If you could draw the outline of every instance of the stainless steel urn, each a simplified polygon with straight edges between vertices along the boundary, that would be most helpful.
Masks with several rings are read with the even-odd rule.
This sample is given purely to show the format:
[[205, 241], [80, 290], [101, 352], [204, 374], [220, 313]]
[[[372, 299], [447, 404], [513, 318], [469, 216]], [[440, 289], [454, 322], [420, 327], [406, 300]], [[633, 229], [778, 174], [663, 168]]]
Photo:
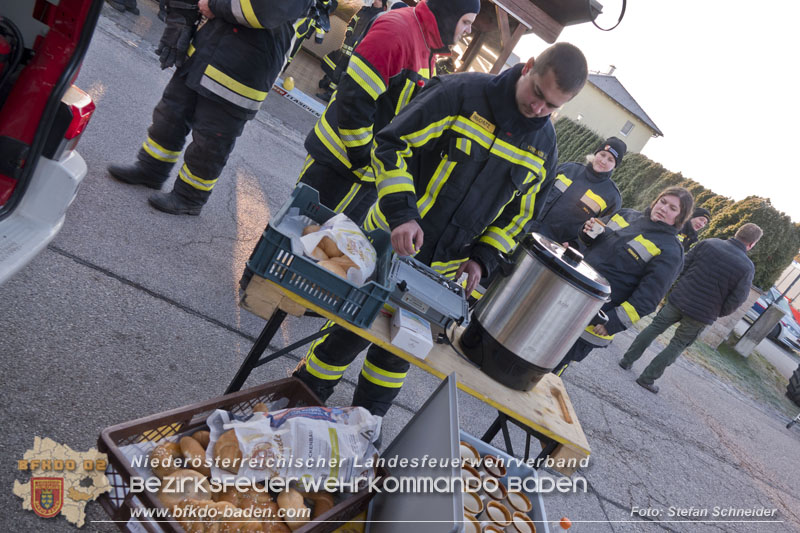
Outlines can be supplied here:
[[607, 281], [583, 260], [583, 256], [576, 250], [563, 247], [536, 233], [526, 236], [513, 255], [513, 266], [510, 275], [496, 279], [476, 306], [469, 326], [462, 335], [460, 342], [465, 354], [487, 374], [505, 385], [518, 390], [529, 390], [560, 361], [590, 323], [598, 323], [601, 307], [609, 300], [611, 291]]

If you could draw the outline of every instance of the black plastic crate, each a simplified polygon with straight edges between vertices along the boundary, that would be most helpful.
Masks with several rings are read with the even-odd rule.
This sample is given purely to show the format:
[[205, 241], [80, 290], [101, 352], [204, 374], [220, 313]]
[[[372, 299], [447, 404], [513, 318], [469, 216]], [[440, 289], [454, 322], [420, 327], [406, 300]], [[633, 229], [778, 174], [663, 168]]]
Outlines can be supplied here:
[[[359, 327], [368, 328], [389, 297], [388, 277], [391, 264], [391, 243], [389, 234], [380, 230], [365, 233], [377, 252], [375, 279], [359, 287], [317, 265], [313, 260], [292, 252], [290, 238], [268, 224], [248, 261], [242, 282], [245, 287], [253, 273], [270, 280], [326, 310]], [[320, 225], [336, 214], [333, 211], [320, 204], [318, 192], [307, 185], [299, 184], [274, 218], [276, 222], [280, 221], [290, 208], [297, 207], [300, 215], [305, 215]]]

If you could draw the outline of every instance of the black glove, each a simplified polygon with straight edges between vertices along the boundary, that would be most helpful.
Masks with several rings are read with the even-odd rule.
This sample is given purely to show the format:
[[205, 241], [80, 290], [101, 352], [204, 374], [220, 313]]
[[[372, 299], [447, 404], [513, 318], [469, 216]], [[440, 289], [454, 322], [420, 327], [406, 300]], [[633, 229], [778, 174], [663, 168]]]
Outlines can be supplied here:
[[155, 53], [159, 55], [161, 68], [165, 69], [174, 65], [178, 67], [182, 66], [185, 61], [190, 43], [196, 28], [196, 24], [201, 16], [195, 3], [193, 10], [186, 4], [180, 3], [189, 9], [174, 9], [174, 3], [170, 3], [167, 16], [165, 21], [166, 26]]

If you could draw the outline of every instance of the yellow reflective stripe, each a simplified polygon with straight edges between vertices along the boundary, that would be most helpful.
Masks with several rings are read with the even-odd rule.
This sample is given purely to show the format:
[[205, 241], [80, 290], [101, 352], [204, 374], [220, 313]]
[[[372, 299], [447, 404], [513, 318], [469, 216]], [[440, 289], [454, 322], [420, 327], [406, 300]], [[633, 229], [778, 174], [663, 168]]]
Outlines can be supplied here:
[[194, 188], [205, 191], [211, 191], [214, 187], [218, 179], [208, 180], [202, 179], [191, 173], [185, 163], [179, 172], [179, 177], [180, 179]]
[[469, 155], [471, 154], [471, 141], [468, 139], [459, 137], [456, 141], [456, 148]]
[[180, 151], [175, 151], [169, 150], [157, 143], [151, 138], [148, 136], [142, 145], [144, 150], [151, 156], [156, 159], [164, 162], [173, 163], [179, 159]]
[[448, 160], [445, 154], [434, 174], [427, 185], [425, 194], [417, 202], [417, 207], [421, 218], [425, 217], [427, 213], [435, 203], [444, 184], [449, 178], [457, 163]]
[[386, 87], [381, 76], [363, 61], [357, 54], [353, 54], [348, 65], [347, 74], [375, 100], [386, 91]]
[[424, 145], [432, 139], [440, 137], [445, 130], [453, 125], [458, 118], [451, 115], [430, 124], [420, 130], [413, 132], [401, 137], [401, 139], [407, 142], [408, 146], [413, 147], [418, 147]]
[[[323, 144], [346, 168], [350, 169], [352, 166], [347, 157], [345, 148], [341, 141], [332, 128], [326, 119], [326, 114], [324, 113], [317, 122], [314, 128], [315, 133], [317, 137]], [[330, 109], [330, 105], [336, 100], [334, 95], [327, 109]]]
[[432, 262], [431, 266], [434, 270], [447, 277], [452, 277], [462, 264], [469, 259], [465, 258], [463, 259], [459, 259], [447, 262]]
[[581, 339], [595, 346], [607, 346], [613, 341], [614, 335], [610, 335], [606, 336], [598, 334], [594, 330], [594, 326], [587, 326], [580, 336]]
[[641, 234], [634, 238], [634, 240], [642, 245], [652, 257], [659, 255], [663, 251], [651, 241], [647, 239]]
[[364, 223], [365, 227], [370, 231], [380, 229], [389, 232], [391, 231], [389, 225], [376, 202], [370, 209]]
[[221, 85], [234, 92], [241, 95], [256, 101], [263, 101], [269, 93], [256, 90], [241, 83], [209, 64], [205, 70], [205, 75], [212, 79]]
[[305, 160], [304, 165], [298, 178], [298, 183], [310, 166], [314, 163], [314, 159], [309, 155], [308, 154]]
[[331, 68], [334, 69], [336, 68], [336, 64], [326, 55], [323, 59], [326, 64]]
[[402, 192], [410, 192], [415, 195], [416, 191], [412, 178], [407, 174], [391, 177], [382, 177], [377, 180], [377, 186], [380, 199], [381, 198], [387, 195]]
[[191, 42], [187, 51], [187, 56], [191, 57], [194, 53], [195, 52], [195, 48], [193, 44]]
[[495, 140], [495, 137], [483, 127], [465, 117], [458, 116], [456, 117], [447, 117], [450, 118], [455, 118], [454, 124], [452, 125], [452, 129], [457, 132], [468, 137], [488, 150]]
[[399, 114], [402, 109], [407, 105], [411, 98], [415, 85], [413, 81], [407, 79], [405, 83], [404, 87], [398, 99], [395, 110], [395, 115]]
[[615, 214], [610, 220], [608, 226], [610, 229], [614, 230], [622, 229], [630, 225], [620, 214]]
[[372, 139], [373, 133], [372, 125], [367, 127], [355, 129], [351, 129], [339, 128], [340, 138], [345, 146], [346, 147], [355, 147], [362, 146], [369, 143]]
[[563, 174], [559, 174], [558, 176], [557, 174], [556, 180], [558, 180], [564, 183], [567, 187], [571, 185], [572, 184], [572, 180], [568, 178]]
[[334, 212], [338, 213], [342, 213], [352, 201], [354, 199], [361, 187], [360, 183], [353, 184], [348, 192], [338, 205], [334, 208]]
[[[252, 6], [250, 0], [239, 0], [241, 11], [245, 18], [247, 22], [251, 27], [259, 29], [263, 29], [263, 27], [256, 16]], [[232, 2], [237, 2], [237, 0], [232, 0]]]
[[525, 225], [531, 221], [533, 216], [535, 199], [541, 186], [541, 181], [535, 185], [530, 187], [529, 191], [524, 194], [521, 199], [519, 212], [511, 221], [507, 226], [501, 229], [502, 234], [508, 237], [511, 243], [511, 249], [515, 248], [514, 238], [524, 230]]
[[624, 311], [629, 321], [628, 328], [634, 324], [640, 320], [640, 317], [633, 305], [626, 301], [620, 304], [620, 306]]
[[361, 374], [367, 380], [377, 385], [389, 388], [401, 388], [408, 372], [398, 373], [381, 369], [367, 360], [365, 360]]
[[590, 189], [586, 191], [585, 195], [598, 204], [601, 212], [607, 208], [607, 204], [603, 198], [595, 193]]
[[490, 227], [479, 237], [479, 241], [487, 244], [505, 253], [509, 253], [514, 249], [515, 245], [514, 241], [509, 239], [505, 232], [496, 227]]
[[[431, 73], [429, 68], [425, 67], [426, 68], [421, 68], [418, 72], [423, 78], [430, 79], [431, 75], [430, 76]], [[434, 74], [435, 76], [435, 71]]]
[[496, 139], [490, 150], [492, 153], [515, 164], [525, 167], [533, 172], [540, 173], [544, 165], [544, 160], [525, 150], [522, 150], [500, 139]]

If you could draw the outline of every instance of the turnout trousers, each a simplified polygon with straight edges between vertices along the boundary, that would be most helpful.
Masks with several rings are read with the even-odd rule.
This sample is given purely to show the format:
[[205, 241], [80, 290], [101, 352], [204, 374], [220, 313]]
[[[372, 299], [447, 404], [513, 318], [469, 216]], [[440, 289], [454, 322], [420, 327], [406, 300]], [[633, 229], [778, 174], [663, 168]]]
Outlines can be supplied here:
[[598, 347], [587, 342], [579, 338], [562, 359], [554, 368], [552, 372], [560, 377], [572, 361], [581, 361], [594, 349]]
[[362, 224], [370, 208], [377, 200], [377, 190], [374, 182], [358, 181], [356, 177], [350, 172], [343, 173], [341, 170], [316, 160], [312, 156], [308, 155], [298, 181], [306, 184], [319, 191], [321, 203], [337, 213], [343, 213], [358, 225]]
[[166, 179], [179, 157], [187, 135], [192, 131], [192, 139], [184, 154], [184, 161], [174, 187], [173, 192], [191, 204], [203, 206], [211, 193], [234, 147], [236, 139], [240, 136], [248, 119], [231, 112], [230, 108], [221, 103], [200, 95], [187, 86], [183, 77], [175, 73], [165, 88], [161, 99], [154, 109], [152, 123], [148, 130], [148, 135], [137, 156], [145, 167]]
[[656, 356], [639, 376], [639, 380], [647, 384], [651, 384], [662, 376], [667, 367], [674, 363], [685, 348], [692, 344], [707, 325], [694, 319], [683, 313], [675, 306], [667, 302], [654, 318], [651, 324], [640, 332], [624, 355], [621, 363], [629, 367], [639, 359], [647, 348], [656, 338], [673, 324], [678, 322], [678, 326], [674, 335], [667, 347]]
[[[377, 416], [384, 416], [391, 406], [394, 399], [400, 391], [408, 371], [410, 363], [375, 345], [348, 330], [340, 328], [314, 342], [306, 355], [305, 364], [292, 374], [305, 383], [325, 402], [330, 396], [349, 365], [361, 351], [368, 347], [366, 358], [361, 371], [351, 405], [364, 407]], [[330, 321], [323, 326], [323, 330], [334, 324]]]

